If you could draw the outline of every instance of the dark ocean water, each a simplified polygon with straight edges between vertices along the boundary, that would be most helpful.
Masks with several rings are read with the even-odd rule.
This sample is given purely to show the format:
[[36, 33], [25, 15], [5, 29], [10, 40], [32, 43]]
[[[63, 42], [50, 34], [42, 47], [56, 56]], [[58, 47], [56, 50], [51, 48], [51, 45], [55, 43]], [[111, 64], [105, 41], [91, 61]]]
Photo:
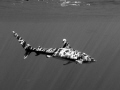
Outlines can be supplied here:
[[[85, 6], [81, 7], [69, 7], [61, 8], [60, 6], [52, 4], [28, 2], [22, 4], [20, 3], [16, 3], [14, 4], [10, 2], [0, 2], [0, 61], [0, 90], [120, 90], [120, 69], [119, 71], [120, 65], [120, 15], [118, 6], [113, 6], [110, 10], [108, 5], [105, 10], [103, 6], [90, 7]], [[97, 63], [85, 64], [81, 65], [71, 64], [64, 66], [62, 65], [67, 62], [52, 58], [48, 59], [44, 56], [35, 57], [35, 54], [33, 53], [25, 60], [23, 59], [24, 51], [20, 45], [17, 41], [13, 36], [12, 31], [15, 31], [34, 47], [36, 47], [39, 45], [43, 47], [62, 47], [62, 38], [66, 38], [74, 49], [78, 49], [79, 51], [84, 52], [88, 54], [97, 60]]]

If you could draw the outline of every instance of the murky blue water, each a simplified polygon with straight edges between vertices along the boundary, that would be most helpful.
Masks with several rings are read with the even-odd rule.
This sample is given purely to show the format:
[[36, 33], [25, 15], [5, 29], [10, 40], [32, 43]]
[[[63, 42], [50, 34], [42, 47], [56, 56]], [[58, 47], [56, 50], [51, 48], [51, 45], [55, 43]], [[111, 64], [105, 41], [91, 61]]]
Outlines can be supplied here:
[[[75, 7], [69, 6], [64, 8], [59, 5], [52, 3], [54, 2], [45, 3], [47, 2], [27, 1], [22, 3], [19, 1], [10, 1], [6, 0], [6, 2], [0, 1], [0, 90], [119, 90], [120, 76], [119, 70], [120, 66], [120, 39], [119, 41], [120, 35], [120, 20], [119, 7], [114, 5], [110, 10], [107, 5], [106, 8], [99, 5], [90, 7], [88, 6]], [[80, 65], [72, 64], [65, 66], [62, 65], [67, 62], [59, 60], [61, 59], [56, 59], [52, 58], [48, 59], [44, 56], [35, 57], [35, 54], [33, 53], [25, 60], [23, 59], [24, 51], [17, 41], [13, 36], [12, 31], [15, 31], [34, 47], [40, 46], [48, 48], [53, 47], [62, 47], [62, 39], [65, 38], [67, 39], [73, 48], [88, 54], [98, 61], [92, 64]]]

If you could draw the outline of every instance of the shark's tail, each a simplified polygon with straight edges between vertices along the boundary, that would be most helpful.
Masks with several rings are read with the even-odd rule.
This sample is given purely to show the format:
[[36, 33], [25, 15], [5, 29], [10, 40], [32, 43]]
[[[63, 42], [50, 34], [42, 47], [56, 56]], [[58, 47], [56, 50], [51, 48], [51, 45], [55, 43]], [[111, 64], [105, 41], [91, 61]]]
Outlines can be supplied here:
[[27, 44], [25, 40], [21, 37], [14, 31], [12, 31], [14, 35], [14, 37], [16, 37], [18, 41], [22, 46], [25, 50], [24, 59], [25, 59], [32, 53], [30, 52], [35, 52], [36, 50], [36, 48], [34, 48], [29, 44]]

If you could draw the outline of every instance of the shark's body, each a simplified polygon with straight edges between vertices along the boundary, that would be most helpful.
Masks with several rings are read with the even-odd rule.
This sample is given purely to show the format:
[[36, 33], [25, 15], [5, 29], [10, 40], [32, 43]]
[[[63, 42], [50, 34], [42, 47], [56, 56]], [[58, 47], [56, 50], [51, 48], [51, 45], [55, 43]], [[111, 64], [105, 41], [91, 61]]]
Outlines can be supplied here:
[[13, 33], [15, 37], [16, 37], [18, 41], [22, 46], [25, 50], [24, 59], [26, 59], [30, 54], [30, 53], [34, 52], [36, 55], [34, 56], [42, 55], [46, 55], [47, 58], [53, 57], [56, 58], [60, 58], [58, 59], [69, 61], [65, 64], [63, 65], [66, 65], [73, 62], [77, 64], [78, 62], [79, 64], [88, 63], [95, 62], [96, 60], [85, 53], [83, 53], [77, 50], [74, 50], [74, 49], [70, 47], [70, 45], [65, 38], [64, 40], [63, 38], [63, 47], [57, 48], [44, 48], [40, 46], [37, 47], [39, 48], [34, 48], [29, 44], [27, 44], [25, 40], [16, 33], [15, 32], [14, 30]]

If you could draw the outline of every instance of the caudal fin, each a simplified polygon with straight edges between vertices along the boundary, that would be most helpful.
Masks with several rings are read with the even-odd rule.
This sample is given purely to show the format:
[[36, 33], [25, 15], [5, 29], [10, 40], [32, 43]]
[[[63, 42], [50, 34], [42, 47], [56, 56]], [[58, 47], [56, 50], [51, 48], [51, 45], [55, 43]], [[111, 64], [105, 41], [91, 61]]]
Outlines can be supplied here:
[[16, 37], [18, 41], [22, 46], [25, 50], [24, 59], [26, 59], [31, 53], [32, 52], [33, 52], [37, 49], [33, 48], [30, 44], [27, 44], [25, 40], [21, 37], [14, 31], [12, 31], [14, 35], [14, 37]]
[[36, 50], [36, 49], [31, 46], [30, 44], [26, 44], [26, 47], [24, 48], [25, 50], [24, 59], [26, 59], [30, 54]]

